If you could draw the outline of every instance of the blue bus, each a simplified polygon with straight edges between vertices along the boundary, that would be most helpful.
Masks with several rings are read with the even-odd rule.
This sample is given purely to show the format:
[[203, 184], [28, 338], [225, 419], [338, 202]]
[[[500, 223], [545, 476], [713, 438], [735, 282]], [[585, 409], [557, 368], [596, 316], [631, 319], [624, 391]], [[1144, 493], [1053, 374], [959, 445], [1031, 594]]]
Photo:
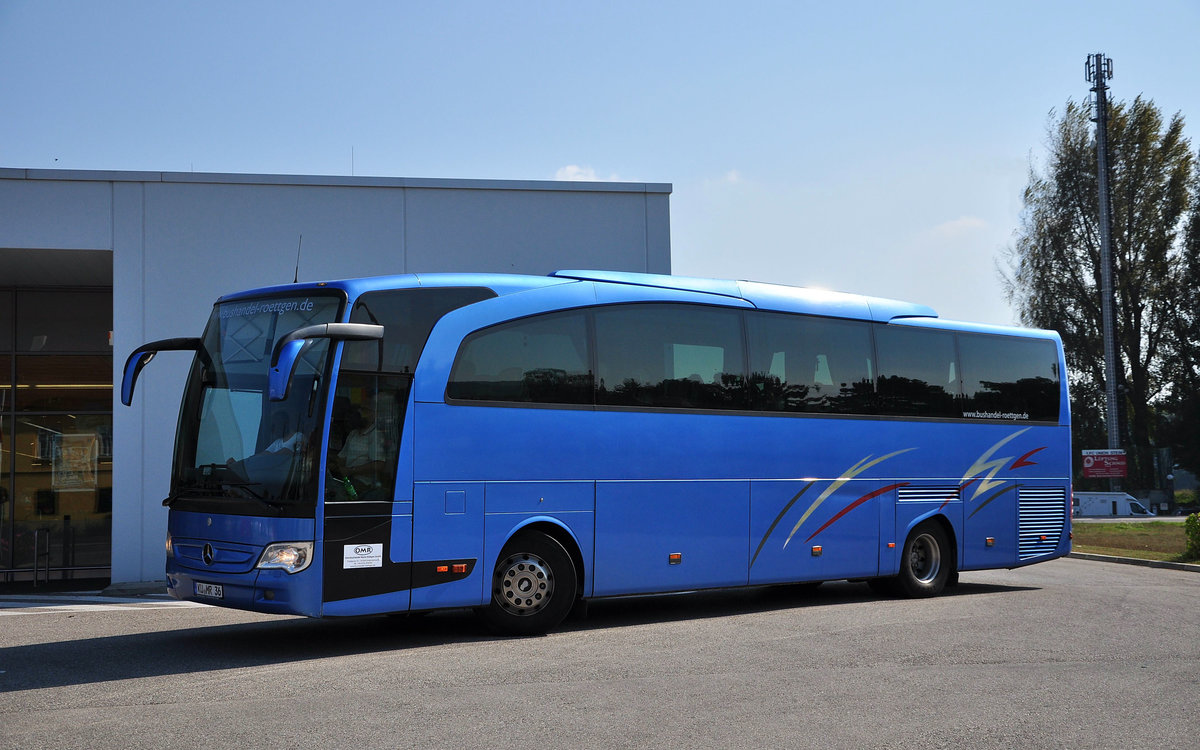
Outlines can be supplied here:
[[559, 624], [578, 601], [602, 597], [843, 579], [868, 581], [873, 589], [909, 596], [936, 596], [963, 571], [1024, 566], [1070, 552], [1070, 426], [1064, 357], [1057, 333], [941, 320], [929, 307], [891, 300], [762, 283], [599, 271], [559, 271], [548, 276], [423, 274], [286, 285], [232, 294], [217, 301], [202, 337], [149, 342], [126, 361], [121, 397], [129, 405], [138, 373], [161, 350], [195, 351], [181, 406], [170, 486], [166, 571], [168, 591], [176, 598], [256, 611], [320, 617], [477, 608], [495, 629], [514, 634], [540, 633]]

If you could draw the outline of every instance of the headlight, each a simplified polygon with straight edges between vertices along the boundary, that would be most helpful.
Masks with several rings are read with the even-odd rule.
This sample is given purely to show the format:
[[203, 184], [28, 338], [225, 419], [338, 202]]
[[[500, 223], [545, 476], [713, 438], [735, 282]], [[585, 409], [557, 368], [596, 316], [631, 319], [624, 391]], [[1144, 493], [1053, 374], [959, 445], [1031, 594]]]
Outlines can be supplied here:
[[259, 569], [283, 569], [290, 574], [299, 572], [307, 568], [312, 558], [313, 542], [289, 542], [271, 544], [262, 553], [256, 566]]

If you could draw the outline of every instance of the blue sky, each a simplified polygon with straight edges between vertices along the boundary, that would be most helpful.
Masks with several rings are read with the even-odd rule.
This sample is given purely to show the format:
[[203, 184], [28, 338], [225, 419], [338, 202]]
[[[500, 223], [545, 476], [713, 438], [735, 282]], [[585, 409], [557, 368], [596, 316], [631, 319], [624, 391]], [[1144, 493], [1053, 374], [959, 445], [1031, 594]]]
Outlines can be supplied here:
[[473, 2], [80, 2], [0, 0], [0, 167], [522, 179], [590, 179], [670, 183], [674, 273], [752, 279], [902, 298], [931, 305], [946, 317], [1001, 323], [1014, 321], [995, 270], [1018, 225], [1029, 165], [1043, 158], [1049, 111], [1088, 94], [1082, 66], [1088, 53], [1102, 51], [1114, 59], [1113, 97], [1143, 95], [1192, 121], [1187, 130], [1200, 145], [1200, 86], [1196, 78], [1200, 0], [1129, 2]]

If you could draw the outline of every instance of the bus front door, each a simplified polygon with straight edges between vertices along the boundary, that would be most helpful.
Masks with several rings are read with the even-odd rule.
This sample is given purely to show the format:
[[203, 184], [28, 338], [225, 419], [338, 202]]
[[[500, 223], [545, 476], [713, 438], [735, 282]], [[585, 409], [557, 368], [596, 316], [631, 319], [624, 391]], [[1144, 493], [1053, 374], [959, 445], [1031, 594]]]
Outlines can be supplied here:
[[349, 371], [343, 366], [335, 392], [326, 460], [324, 511], [323, 615], [349, 615], [407, 611], [411, 604], [413, 507], [412, 480], [411, 411], [406, 408], [412, 379], [407, 376]]

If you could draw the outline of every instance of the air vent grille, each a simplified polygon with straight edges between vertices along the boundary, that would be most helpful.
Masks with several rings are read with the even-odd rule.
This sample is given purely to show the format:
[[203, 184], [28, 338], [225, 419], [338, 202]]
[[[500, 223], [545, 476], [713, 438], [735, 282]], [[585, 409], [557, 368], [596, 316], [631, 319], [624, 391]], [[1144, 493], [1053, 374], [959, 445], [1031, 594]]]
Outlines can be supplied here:
[[1019, 491], [1019, 560], [1025, 560], [1052, 553], [1057, 549], [1064, 529], [1066, 514], [1066, 494], [1063, 488], [1039, 488], [1021, 487]]
[[958, 499], [959, 485], [944, 486], [904, 487], [898, 488], [898, 500], [902, 502], [932, 501], [939, 502], [944, 502]]

